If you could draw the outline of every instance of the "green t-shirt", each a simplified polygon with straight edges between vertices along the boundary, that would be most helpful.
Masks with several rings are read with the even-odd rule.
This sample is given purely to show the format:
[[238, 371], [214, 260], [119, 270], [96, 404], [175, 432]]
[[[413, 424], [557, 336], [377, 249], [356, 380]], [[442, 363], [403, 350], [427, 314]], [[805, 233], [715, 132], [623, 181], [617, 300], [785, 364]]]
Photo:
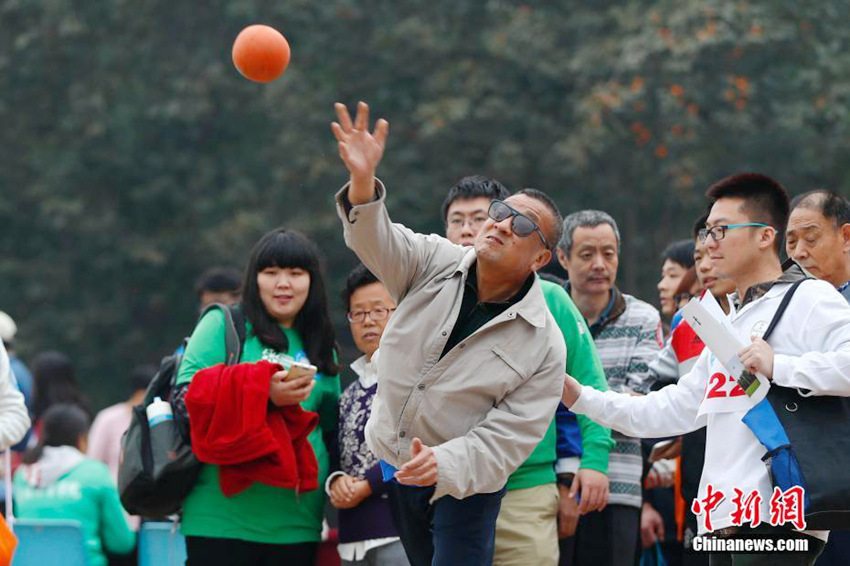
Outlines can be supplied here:
[[[309, 398], [300, 404], [305, 410], [319, 413], [319, 424], [308, 437], [317, 459], [319, 470], [319, 489], [298, 494], [293, 490], [255, 483], [244, 491], [231, 497], [225, 497], [219, 486], [219, 466], [204, 464], [195, 487], [183, 503], [182, 531], [184, 535], [236, 539], [259, 543], [288, 544], [320, 541], [325, 497], [323, 486], [329, 471], [329, 457], [323, 441], [323, 431], [334, 431], [337, 427], [337, 405], [340, 394], [339, 377], [317, 374], [315, 386]], [[188, 343], [178, 375], [178, 384], [190, 381], [197, 371], [225, 361], [225, 338], [224, 315], [220, 310], [210, 312], [199, 322]], [[287, 367], [293, 361], [307, 361], [299, 334], [293, 329], [283, 328], [289, 343], [288, 352], [277, 352], [264, 345], [252, 331], [252, 326], [246, 322], [246, 339], [243, 347], [242, 362], [270, 361]]]
[[[592, 337], [580, 312], [566, 291], [557, 284], [540, 279], [541, 286], [548, 307], [563, 334], [567, 348], [566, 371], [581, 383], [603, 391], [607, 390], [607, 380]], [[526, 461], [510, 477], [506, 486], [508, 490], [523, 489], [555, 482], [554, 463], [557, 457], [556, 448], [556, 422], [553, 413], [553, 420], [544, 437]], [[582, 415], [576, 415], [582, 435], [582, 450], [581, 467], [607, 473], [609, 452], [614, 443], [611, 438], [610, 430], [599, 425]]]
[[126, 554], [133, 550], [135, 543], [135, 533], [127, 524], [115, 482], [107, 466], [101, 462], [83, 457], [77, 464], [53, 483], [43, 487], [34, 487], [25, 480], [23, 470], [19, 470], [14, 477], [14, 504], [16, 516], [21, 519], [67, 519], [80, 521], [90, 566], [107, 566], [106, 551], [117, 554]]

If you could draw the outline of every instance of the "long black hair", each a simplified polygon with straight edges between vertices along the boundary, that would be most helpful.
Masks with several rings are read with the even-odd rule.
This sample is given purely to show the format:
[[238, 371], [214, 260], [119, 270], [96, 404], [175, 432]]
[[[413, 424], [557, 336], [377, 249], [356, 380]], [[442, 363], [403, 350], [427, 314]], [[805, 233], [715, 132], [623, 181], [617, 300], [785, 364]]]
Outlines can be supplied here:
[[59, 403], [51, 406], [44, 412], [43, 421], [42, 439], [37, 446], [25, 454], [23, 461], [27, 464], [32, 464], [40, 460], [45, 446], [57, 447], [64, 446], [70, 446], [77, 447], [80, 437], [87, 434], [89, 427], [89, 417], [85, 410], [74, 404], [68, 403]]
[[35, 420], [40, 419], [46, 410], [51, 406], [57, 403], [72, 403], [84, 408], [88, 413], [88, 405], [76, 382], [74, 368], [69, 357], [64, 353], [57, 351], [46, 351], [38, 354], [31, 365], [35, 389], [35, 397], [33, 409]]
[[304, 343], [305, 352], [311, 363], [317, 366], [320, 372], [326, 375], [337, 375], [341, 369], [335, 360], [336, 347], [335, 334], [329, 310], [324, 276], [319, 251], [316, 245], [304, 235], [296, 231], [279, 228], [264, 235], [253, 248], [244, 279], [242, 304], [246, 318], [253, 326], [253, 332], [264, 344], [283, 352], [288, 350], [289, 344], [285, 334], [277, 321], [266, 310], [260, 297], [257, 279], [258, 273], [269, 267], [305, 269], [310, 275], [310, 285], [306, 302], [296, 316], [293, 325]]

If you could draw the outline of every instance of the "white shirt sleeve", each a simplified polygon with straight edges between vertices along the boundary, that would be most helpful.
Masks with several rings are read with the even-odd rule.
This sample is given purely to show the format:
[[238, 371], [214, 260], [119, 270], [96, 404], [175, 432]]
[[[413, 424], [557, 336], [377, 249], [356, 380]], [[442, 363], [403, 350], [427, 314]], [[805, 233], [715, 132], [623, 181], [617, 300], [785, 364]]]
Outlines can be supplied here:
[[800, 330], [794, 336], [803, 343], [806, 353], [799, 356], [774, 354], [773, 382], [777, 385], [809, 390], [811, 395], [850, 396], [850, 307], [842, 296], [824, 281], [805, 282], [792, 299], [786, 312], [776, 328], [777, 333], [782, 326], [792, 322], [791, 328]]
[[4, 450], [20, 441], [26, 434], [31, 424], [22, 393], [13, 386], [11, 380], [11, 372], [9, 358], [1, 340], [0, 342], [0, 450]]
[[582, 414], [603, 426], [611, 428], [631, 437], [652, 438], [684, 434], [698, 429], [705, 425], [705, 419], [697, 419], [698, 411], [704, 395], [709, 363], [709, 349], [705, 348], [691, 371], [680, 379], [676, 384], [670, 385], [644, 396], [636, 396], [611, 391], [601, 392], [589, 387], [583, 387], [580, 396], [570, 409], [577, 414]]

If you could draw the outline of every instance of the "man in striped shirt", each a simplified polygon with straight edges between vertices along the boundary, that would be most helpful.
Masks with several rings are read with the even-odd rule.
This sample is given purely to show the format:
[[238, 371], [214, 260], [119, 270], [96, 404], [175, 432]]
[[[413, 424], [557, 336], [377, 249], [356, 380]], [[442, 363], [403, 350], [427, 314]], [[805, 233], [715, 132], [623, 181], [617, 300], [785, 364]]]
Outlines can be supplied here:
[[[654, 307], [620, 291], [615, 285], [619, 259], [620, 237], [616, 222], [607, 212], [584, 210], [565, 217], [563, 233], [557, 251], [559, 261], [570, 276], [566, 289], [587, 321], [606, 374], [609, 389], [620, 392], [644, 393], [643, 383], [649, 372], [648, 363], [658, 355], [662, 342], [660, 314]], [[587, 514], [580, 519], [576, 533], [574, 564], [599, 566], [608, 565], [634, 565], [640, 520], [642, 459], [640, 440], [612, 432], [612, 438], [617, 442], [609, 456], [609, 475], [610, 489], [609, 504], [604, 510]]]

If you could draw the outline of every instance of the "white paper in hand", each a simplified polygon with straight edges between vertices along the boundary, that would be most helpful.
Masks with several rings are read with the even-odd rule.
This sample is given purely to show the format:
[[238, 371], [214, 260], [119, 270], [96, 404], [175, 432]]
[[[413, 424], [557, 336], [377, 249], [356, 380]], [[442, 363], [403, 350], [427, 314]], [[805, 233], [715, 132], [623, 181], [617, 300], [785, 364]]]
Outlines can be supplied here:
[[769, 380], [761, 374], [754, 374], [746, 370], [738, 356], [738, 352], [746, 346], [729, 322], [719, 305], [711, 293], [704, 293], [703, 299], [694, 298], [685, 306], [682, 312], [684, 318], [700, 338], [745, 392], [753, 406], [765, 398], [770, 387]]

